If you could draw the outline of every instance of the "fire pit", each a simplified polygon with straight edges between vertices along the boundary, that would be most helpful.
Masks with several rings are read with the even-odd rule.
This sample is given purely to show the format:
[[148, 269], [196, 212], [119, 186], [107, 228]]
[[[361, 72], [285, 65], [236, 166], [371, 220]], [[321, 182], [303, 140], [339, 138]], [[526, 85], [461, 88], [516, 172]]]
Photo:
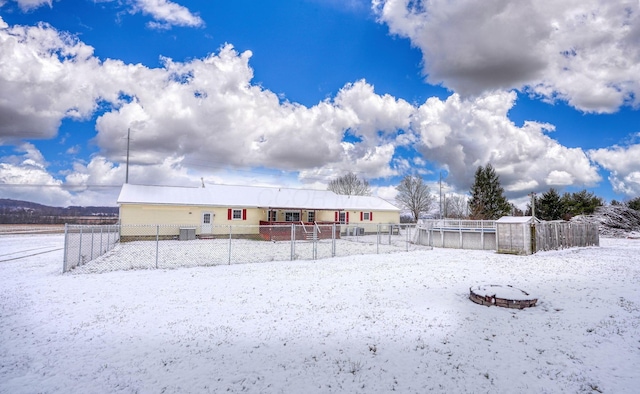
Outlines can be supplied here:
[[479, 285], [470, 288], [470, 300], [480, 305], [493, 306], [491, 305], [515, 309], [522, 309], [535, 306], [538, 300], [530, 294], [522, 290], [515, 288], [510, 285]]

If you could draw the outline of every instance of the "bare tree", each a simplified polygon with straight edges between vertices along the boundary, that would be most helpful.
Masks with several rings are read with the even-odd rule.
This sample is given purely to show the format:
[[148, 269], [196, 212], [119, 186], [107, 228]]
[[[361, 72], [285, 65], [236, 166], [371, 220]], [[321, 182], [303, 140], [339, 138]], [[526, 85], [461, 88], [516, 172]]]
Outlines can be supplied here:
[[455, 218], [460, 219], [465, 218], [465, 213], [467, 205], [467, 200], [465, 196], [461, 195], [451, 195], [448, 197], [446, 197], [445, 204], [445, 217], [451, 218]]
[[430, 211], [435, 200], [435, 196], [432, 195], [428, 186], [421, 177], [407, 175], [396, 188], [398, 194], [396, 197], [396, 201], [405, 209], [409, 210], [413, 217], [414, 223], [419, 218], [420, 213]]
[[328, 190], [332, 191], [337, 194], [348, 195], [371, 195], [371, 190], [368, 181], [359, 179], [357, 175], [352, 172], [348, 172], [348, 173], [331, 181], [328, 186]]

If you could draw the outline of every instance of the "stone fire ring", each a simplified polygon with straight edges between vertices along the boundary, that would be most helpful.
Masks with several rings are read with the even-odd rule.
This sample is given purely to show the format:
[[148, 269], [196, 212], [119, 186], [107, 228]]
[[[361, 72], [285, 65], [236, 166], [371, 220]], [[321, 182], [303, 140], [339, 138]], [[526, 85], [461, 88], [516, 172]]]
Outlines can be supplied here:
[[470, 300], [480, 305], [493, 306], [491, 305], [515, 309], [522, 309], [535, 306], [538, 300], [530, 294], [522, 290], [515, 288], [510, 285], [479, 285], [470, 288]]

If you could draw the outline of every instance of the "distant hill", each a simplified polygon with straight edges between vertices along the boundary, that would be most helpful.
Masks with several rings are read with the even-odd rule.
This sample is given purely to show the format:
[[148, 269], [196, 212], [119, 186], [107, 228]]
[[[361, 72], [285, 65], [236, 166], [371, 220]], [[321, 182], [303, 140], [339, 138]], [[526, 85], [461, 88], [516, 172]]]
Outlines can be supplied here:
[[53, 207], [26, 201], [7, 199], [0, 199], [0, 224], [62, 224], [66, 223], [75, 224], [112, 224], [118, 222], [119, 207], [81, 206]]

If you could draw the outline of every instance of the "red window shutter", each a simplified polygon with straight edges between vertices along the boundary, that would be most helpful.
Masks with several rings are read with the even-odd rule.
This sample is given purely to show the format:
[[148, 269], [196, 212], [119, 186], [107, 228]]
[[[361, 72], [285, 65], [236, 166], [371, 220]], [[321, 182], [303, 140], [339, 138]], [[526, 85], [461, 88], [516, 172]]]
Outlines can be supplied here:
[[373, 212], [370, 212], [370, 217], [369, 215], [370, 221], [373, 221]]
[[228, 209], [228, 220], [232, 220], [232, 209]]
[[333, 221], [338, 222], [339, 220], [339, 213], [337, 210], [335, 213], [335, 220]]
[[346, 212], [346, 216], [345, 214], [346, 218], [345, 219], [347, 225], [349, 222], [349, 212]]
[[363, 221], [363, 213], [361, 210], [360, 215], [360, 221]]
[[247, 215], [246, 209], [243, 209], [242, 212], [242, 220], [246, 220], [246, 213]]

